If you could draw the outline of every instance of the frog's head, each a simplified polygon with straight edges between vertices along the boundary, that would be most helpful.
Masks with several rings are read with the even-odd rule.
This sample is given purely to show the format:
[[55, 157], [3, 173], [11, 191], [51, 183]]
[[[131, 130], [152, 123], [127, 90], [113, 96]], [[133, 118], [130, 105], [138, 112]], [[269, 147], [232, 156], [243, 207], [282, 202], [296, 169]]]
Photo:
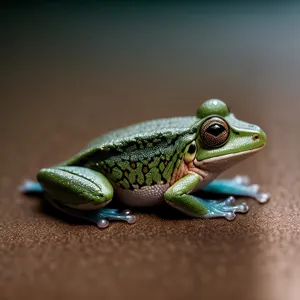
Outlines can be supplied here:
[[197, 118], [200, 119], [197, 139], [194, 143], [195, 148], [194, 159], [194, 165], [200, 169], [209, 171], [211, 173], [218, 174], [243, 159], [246, 158], [262, 149], [266, 143], [266, 135], [259, 127], [239, 120], [231, 113], [227, 105], [222, 101], [215, 99], [211, 99], [202, 104], [197, 111]]

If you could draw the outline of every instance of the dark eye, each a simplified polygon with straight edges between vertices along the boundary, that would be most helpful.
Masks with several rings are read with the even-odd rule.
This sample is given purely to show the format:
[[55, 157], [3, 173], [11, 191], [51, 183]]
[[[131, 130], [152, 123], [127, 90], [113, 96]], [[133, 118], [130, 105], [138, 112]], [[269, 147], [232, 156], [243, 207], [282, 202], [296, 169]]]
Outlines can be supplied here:
[[227, 123], [224, 119], [218, 117], [214, 117], [205, 121], [202, 126], [200, 132], [202, 141], [206, 146], [214, 148], [215, 147], [219, 147], [223, 145], [223, 144], [227, 142], [229, 135], [229, 127]]

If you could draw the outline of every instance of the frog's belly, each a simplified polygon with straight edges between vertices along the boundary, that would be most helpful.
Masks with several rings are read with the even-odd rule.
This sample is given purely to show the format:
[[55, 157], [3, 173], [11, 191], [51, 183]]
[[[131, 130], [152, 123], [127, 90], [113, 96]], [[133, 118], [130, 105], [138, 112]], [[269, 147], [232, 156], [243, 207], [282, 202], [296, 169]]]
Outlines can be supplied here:
[[116, 193], [122, 202], [123, 203], [131, 207], [146, 207], [151, 206], [158, 205], [164, 202], [164, 195], [165, 191], [169, 188], [169, 184], [160, 184], [162, 185], [145, 186], [139, 189], [129, 190], [118, 188], [116, 189]]

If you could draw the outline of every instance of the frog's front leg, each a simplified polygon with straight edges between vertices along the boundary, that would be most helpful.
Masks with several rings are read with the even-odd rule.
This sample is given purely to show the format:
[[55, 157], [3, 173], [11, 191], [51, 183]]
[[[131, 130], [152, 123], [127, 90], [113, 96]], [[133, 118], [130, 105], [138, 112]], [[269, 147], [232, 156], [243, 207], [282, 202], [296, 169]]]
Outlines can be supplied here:
[[259, 193], [259, 185], [255, 184], [249, 185], [250, 181], [249, 177], [245, 176], [237, 176], [232, 179], [218, 179], [213, 181], [206, 186], [202, 188], [203, 191], [228, 195], [237, 196], [243, 196], [250, 197], [256, 199], [260, 203], [264, 203], [268, 201], [271, 196], [267, 193]]
[[[112, 199], [113, 195], [113, 187], [104, 175], [96, 171], [87, 168], [72, 166], [59, 166], [57, 167], [43, 169], [37, 174], [37, 178], [44, 191], [46, 199], [50, 201], [55, 207], [70, 215], [96, 223], [99, 227], [103, 228], [108, 226], [110, 220], [122, 220], [131, 223], [135, 223], [135, 217], [127, 210], [121, 213], [116, 209], [104, 208]], [[32, 183], [27, 187], [38, 190], [38, 186]]]
[[248, 211], [248, 206], [244, 203], [240, 205], [234, 205], [234, 198], [230, 197], [223, 201], [211, 200], [205, 200], [189, 194], [191, 192], [194, 190], [200, 181], [200, 176], [196, 174], [188, 174], [171, 186], [164, 194], [165, 200], [168, 204], [190, 216], [203, 218], [224, 217], [228, 220], [234, 220], [236, 212], [244, 213]]

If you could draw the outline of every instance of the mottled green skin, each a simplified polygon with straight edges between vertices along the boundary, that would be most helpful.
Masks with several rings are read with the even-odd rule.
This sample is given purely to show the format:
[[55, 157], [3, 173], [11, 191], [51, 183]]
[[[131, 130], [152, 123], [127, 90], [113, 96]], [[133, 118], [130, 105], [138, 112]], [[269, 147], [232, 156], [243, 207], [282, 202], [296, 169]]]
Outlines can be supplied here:
[[91, 142], [88, 147], [73, 158], [62, 164], [66, 166], [74, 165], [81, 166], [99, 171], [107, 176], [111, 182], [125, 189], [134, 189], [140, 187], [166, 183], [170, 181], [174, 169], [178, 167], [183, 157], [185, 148], [191, 141], [195, 139], [201, 120], [195, 117], [181, 117], [177, 118], [160, 119], [137, 124], [108, 133]]

